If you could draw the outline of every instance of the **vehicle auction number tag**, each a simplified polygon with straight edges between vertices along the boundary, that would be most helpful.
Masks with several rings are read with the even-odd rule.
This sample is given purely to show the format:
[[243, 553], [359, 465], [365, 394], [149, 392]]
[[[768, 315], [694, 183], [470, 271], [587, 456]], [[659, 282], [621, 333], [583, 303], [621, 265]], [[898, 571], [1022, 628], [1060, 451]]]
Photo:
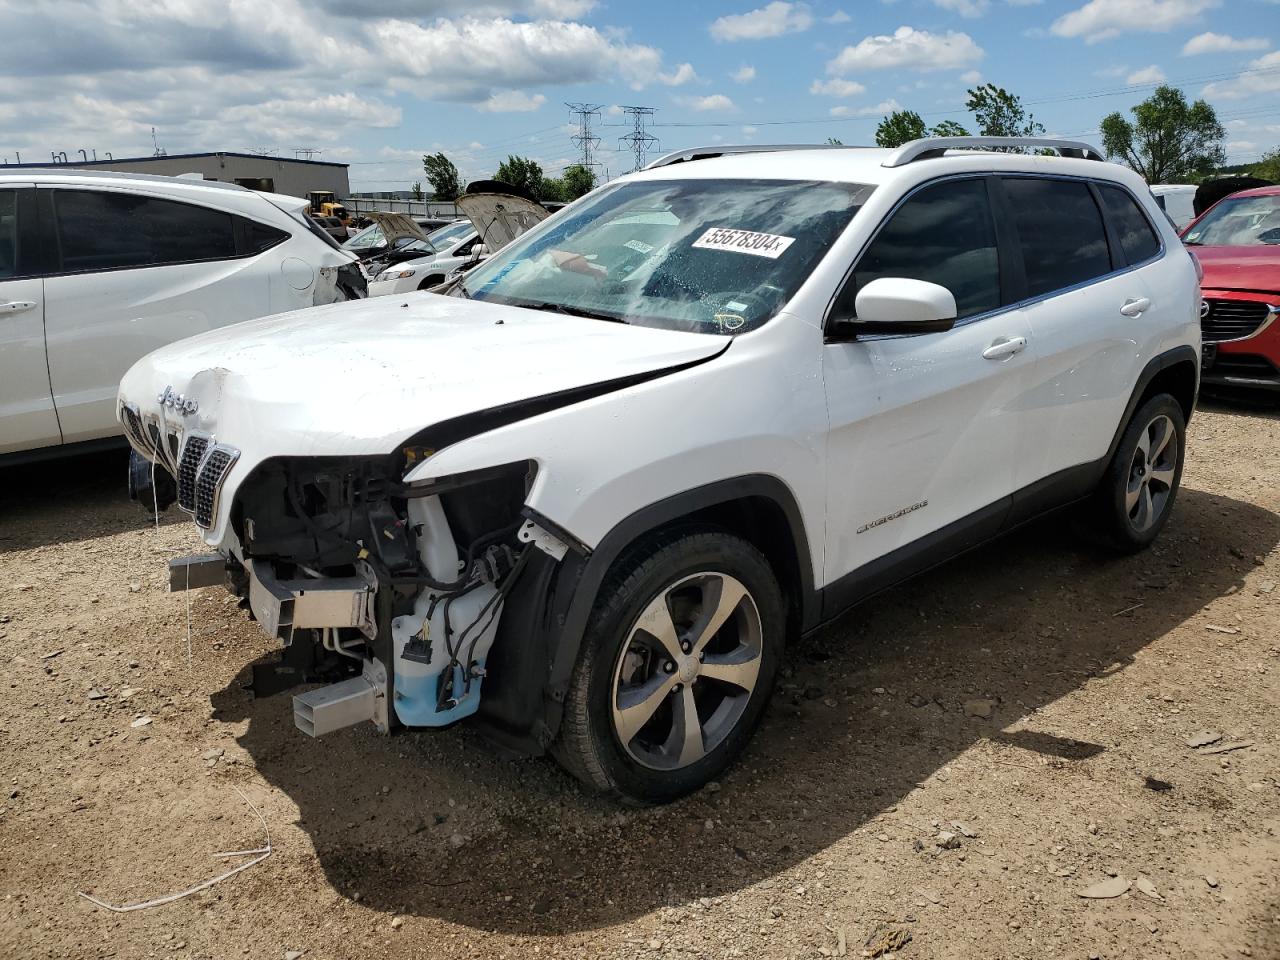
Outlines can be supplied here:
[[728, 251], [775, 259], [782, 255], [796, 238], [724, 227], [712, 227], [692, 244], [692, 248]]

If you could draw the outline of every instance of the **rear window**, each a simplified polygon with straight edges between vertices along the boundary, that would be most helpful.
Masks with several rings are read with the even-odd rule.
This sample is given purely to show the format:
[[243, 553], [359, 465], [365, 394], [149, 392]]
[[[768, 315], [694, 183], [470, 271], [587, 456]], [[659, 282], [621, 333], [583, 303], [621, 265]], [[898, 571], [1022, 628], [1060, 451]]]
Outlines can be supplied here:
[[1006, 178], [1004, 184], [1017, 228], [1024, 261], [1028, 296], [1035, 297], [1073, 286], [1107, 274], [1112, 269], [1103, 221], [1088, 185], [1084, 182], [1038, 178]]
[[1122, 188], [1099, 184], [1097, 185], [1113, 229], [1117, 235], [1128, 265], [1137, 264], [1156, 256], [1160, 249], [1160, 242], [1149, 221], [1131, 195]]
[[18, 234], [17, 225], [17, 195], [15, 190], [1, 190], [0, 195], [0, 279], [6, 279], [14, 276], [17, 272]]
[[231, 214], [191, 204], [126, 193], [56, 189], [53, 195], [63, 270], [75, 272], [152, 266], [228, 258], [236, 256], [234, 219]]

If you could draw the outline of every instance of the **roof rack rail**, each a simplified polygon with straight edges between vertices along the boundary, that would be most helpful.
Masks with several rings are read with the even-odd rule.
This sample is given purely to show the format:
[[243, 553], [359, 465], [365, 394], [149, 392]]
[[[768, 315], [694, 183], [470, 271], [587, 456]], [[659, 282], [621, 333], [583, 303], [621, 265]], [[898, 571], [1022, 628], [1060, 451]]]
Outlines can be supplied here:
[[650, 170], [678, 163], [702, 159], [710, 159], [728, 155], [801, 150], [840, 149], [849, 149], [850, 147], [838, 144], [781, 144], [777, 145], [717, 145], [689, 148], [667, 154], [646, 165], [643, 169]]
[[883, 162], [882, 166], [891, 168], [901, 166], [918, 160], [939, 158], [948, 150], [976, 150], [1007, 147], [1036, 147], [1057, 150], [1058, 156], [1103, 161], [1104, 157], [1097, 148], [1084, 142], [1053, 138], [980, 136], [976, 137], [935, 137], [913, 140], [899, 147]]

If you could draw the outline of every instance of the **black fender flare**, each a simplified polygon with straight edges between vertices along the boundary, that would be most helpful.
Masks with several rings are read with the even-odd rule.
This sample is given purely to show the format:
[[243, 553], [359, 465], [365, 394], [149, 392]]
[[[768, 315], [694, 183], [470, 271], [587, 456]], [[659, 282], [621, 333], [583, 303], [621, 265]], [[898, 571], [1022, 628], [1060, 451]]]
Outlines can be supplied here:
[[590, 613], [605, 576], [624, 549], [641, 537], [696, 512], [730, 502], [752, 498], [765, 498], [780, 510], [788, 526], [794, 548], [799, 591], [798, 603], [802, 630], [808, 630], [820, 620], [818, 596], [814, 588], [812, 562], [807, 535], [796, 498], [788, 486], [775, 475], [752, 474], [717, 481], [676, 494], [639, 509], [616, 524], [588, 554], [572, 550], [562, 559], [548, 619], [553, 629], [544, 695], [545, 725], [539, 737], [547, 745], [558, 730], [563, 704], [584, 637]]
[[1190, 363], [1196, 371], [1196, 384], [1187, 418], [1188, 423], [1190, 419], [1190, 409], [1194, 408], [1198, 396], [1200, 368], [1200, 356], [1193, 347], [1183, 344], [1155, 356], [1145, 365], [1138, 378], [1105, 456], [1101, 463], [1103, 471], [1114, 456], [1121, 439], [1149, 386], [1159, 374], [1181, 363]]

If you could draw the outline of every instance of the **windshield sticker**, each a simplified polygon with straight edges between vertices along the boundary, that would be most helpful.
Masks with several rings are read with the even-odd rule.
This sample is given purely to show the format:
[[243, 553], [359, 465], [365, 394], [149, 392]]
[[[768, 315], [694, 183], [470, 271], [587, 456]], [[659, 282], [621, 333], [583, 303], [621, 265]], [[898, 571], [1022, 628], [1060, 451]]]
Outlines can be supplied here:
[[712, 227], [692, 244], [692, 248], [730, 251], [773, 259], [777, 259], [793, 243], [796, 238], [723, 227]]
[[724, 305], [726, 309], [738, 312], [742, 312], [748, 310], [748, 305], [737, 301], [727, 301]]
[[655, 248], [651, 245], [639, 240], [632, 239], [627, 241], [623, 245], [628, 248], [643, 254], [649, 254]]

